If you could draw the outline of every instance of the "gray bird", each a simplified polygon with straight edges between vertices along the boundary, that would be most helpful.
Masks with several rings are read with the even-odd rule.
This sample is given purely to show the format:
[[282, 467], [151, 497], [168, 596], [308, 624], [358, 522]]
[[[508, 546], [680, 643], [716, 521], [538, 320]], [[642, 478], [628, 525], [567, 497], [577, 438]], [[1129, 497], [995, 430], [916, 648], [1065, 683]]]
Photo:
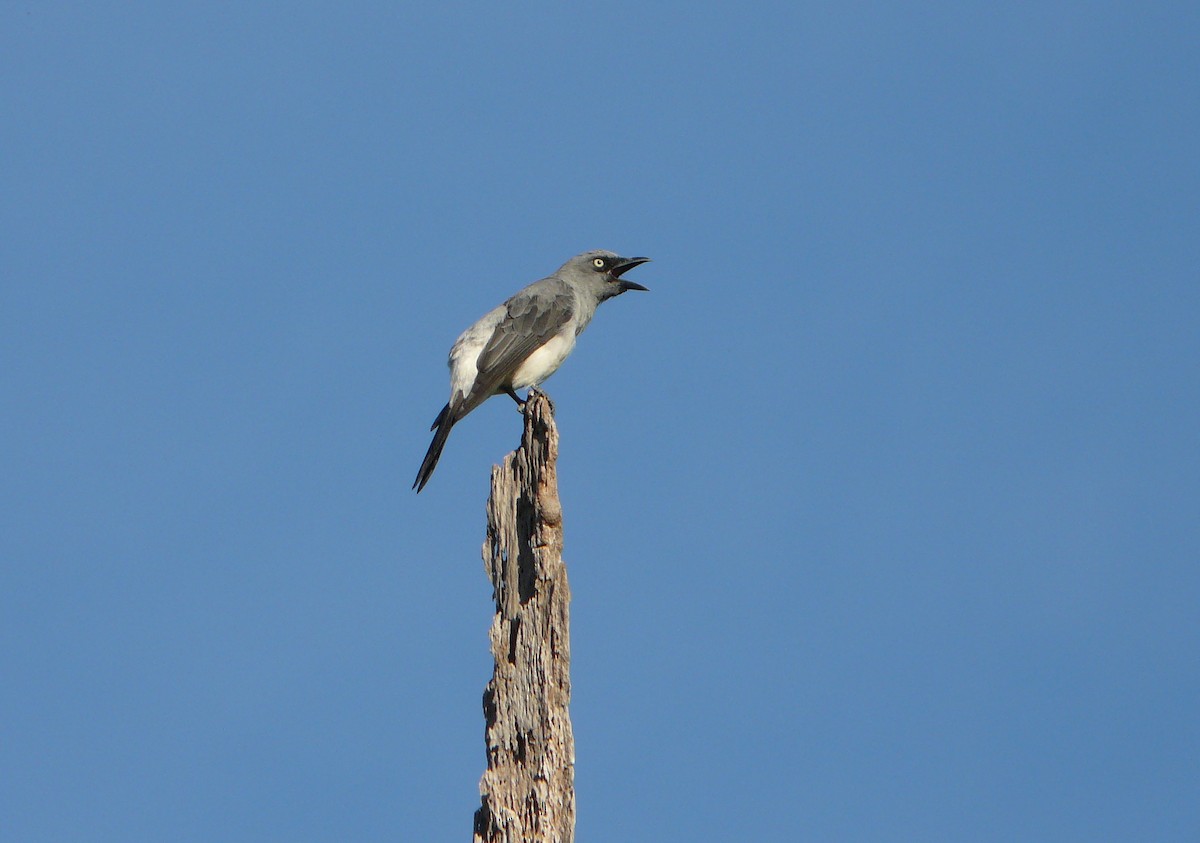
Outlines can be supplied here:
[[451, 348], [448, 363], [451, 374], [450, 398], [430, 428], [436, 432], [412, 487], [420, 492], [431, 476], [453, 426], [492, 395], [507, 394], [522, 407], [524, 403], [515, 390], [539, 385], [559, 368], [575, 346], [577, 337], [591, 321], [599, 303], [630, 290], [647, 291], [646, 287], [621, 278], [626, 271], [650, 260], [645, 257], [624, 258], [608, 251], [596, 250], [577, 255], [564, 264], [553, 274], [531, 284], [488, 313], [462, 333]]

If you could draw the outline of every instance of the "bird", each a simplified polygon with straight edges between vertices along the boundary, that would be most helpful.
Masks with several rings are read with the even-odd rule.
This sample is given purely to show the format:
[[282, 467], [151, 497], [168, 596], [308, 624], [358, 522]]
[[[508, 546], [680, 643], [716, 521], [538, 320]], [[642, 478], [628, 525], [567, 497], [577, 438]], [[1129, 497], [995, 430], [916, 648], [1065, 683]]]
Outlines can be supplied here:
[[575, 347], [577, 337], [591, 321], [599, 304], [631, 290], [648, 291], [647, 287], [622, 278], [627, 271], [651, 260], [646, 257], [624, 257], [607, 250], [592, 250], [572, 257], [552, 274], [525, 287], [465, 330], [449, 350], [450, 397], [429, 428], [435, 433], [412, 486], [419, 494], [435, 469], [452, 427], [493, 395], [508, 394], [522, 409], [526, 403], [515, 391], [529, 387], [530, 393], [560, 367]]

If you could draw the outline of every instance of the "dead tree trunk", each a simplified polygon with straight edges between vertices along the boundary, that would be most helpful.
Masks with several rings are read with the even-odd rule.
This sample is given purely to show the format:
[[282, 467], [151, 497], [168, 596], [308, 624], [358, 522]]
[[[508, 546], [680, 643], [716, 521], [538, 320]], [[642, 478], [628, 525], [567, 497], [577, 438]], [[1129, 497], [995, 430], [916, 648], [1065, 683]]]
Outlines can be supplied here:
[[526, 404], [521, 446], [492, 471], [484, 561], [493, 585], [496, 611], [489, 634], [496, 667], [483, 696], [487, 767], [479, 785], [483, 802], [475, 815], [474, 843], [569, 843], [573, 841], [575, 820], [573, 735], [568, 709], [570, 695], [569, 588], [562, 556], [562, 515], [557, 486], [558, 435], [548, 399], [537, 395]]

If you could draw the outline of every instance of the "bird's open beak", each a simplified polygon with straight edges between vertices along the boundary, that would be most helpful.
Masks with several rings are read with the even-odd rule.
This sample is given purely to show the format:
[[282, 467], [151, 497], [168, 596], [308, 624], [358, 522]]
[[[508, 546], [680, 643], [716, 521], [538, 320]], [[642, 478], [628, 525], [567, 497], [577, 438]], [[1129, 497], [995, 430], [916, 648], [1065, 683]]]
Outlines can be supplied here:
[[[612, 268], [611, 272], [614, 277], [618, 278], [630, 269], [650, 261], [649, 257], [635, 257], [623, 259]], [[641, 285], [630, 281], [619, 280], [619, 288], [621, 292], [631, 290], [648, 291], [647, 287]]]

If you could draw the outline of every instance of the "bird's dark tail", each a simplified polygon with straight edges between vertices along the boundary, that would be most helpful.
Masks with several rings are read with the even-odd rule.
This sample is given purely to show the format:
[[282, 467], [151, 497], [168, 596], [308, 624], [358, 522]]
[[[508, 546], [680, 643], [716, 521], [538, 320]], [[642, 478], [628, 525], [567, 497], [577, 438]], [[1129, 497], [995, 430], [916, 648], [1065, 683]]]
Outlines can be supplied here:
[[455, 423], [454, 414], [451, 413], [449, 404], [447, 404], [438, 415], [430, 429], [436, 431], [413, 485], [414, 489], [419, 493], [427, 483], [437, 464], [451, 429]]

